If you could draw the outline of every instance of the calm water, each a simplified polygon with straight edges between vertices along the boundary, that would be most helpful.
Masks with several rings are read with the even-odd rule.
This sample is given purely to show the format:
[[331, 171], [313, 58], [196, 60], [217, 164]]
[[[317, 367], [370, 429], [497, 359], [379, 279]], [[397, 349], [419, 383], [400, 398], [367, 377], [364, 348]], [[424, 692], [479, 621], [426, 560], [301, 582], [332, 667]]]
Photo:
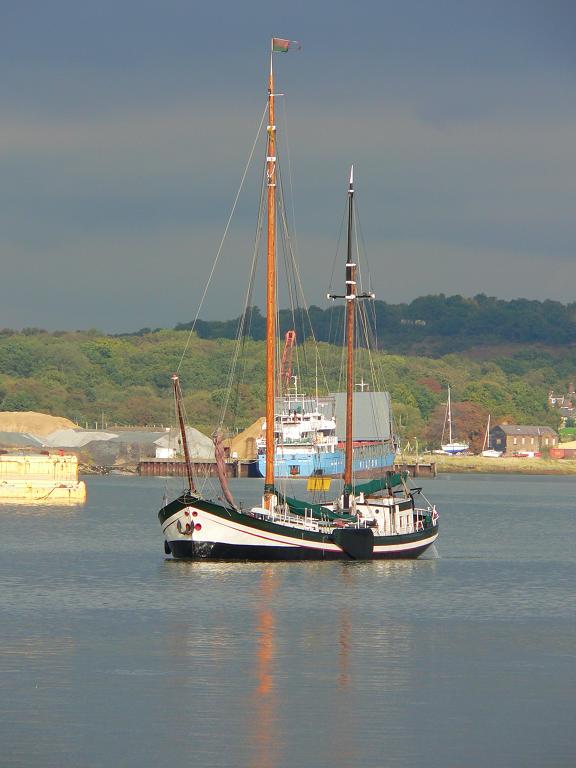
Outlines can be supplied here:
[[[425, 491], [440, 507], [442, 533], [435, 551], [425, 560], [391, 563], [224, 564], [173, 562], [165, 558], [156, 514], [165, 486], [161, 479], [88, 478], [88, 504], [80, 508], [0, 505], [0, 606], [1, 766], [58, 766], [64, 768], [191, 766], [254, 768], [423, 766], [436, 768], [489, 766], [563, 768], [576, 764], [575, 485], [573, 478], [453, 475], [425, 481]], [[233, 486], [238, 496], [256, 495], [258, 482], [245, 480]]]

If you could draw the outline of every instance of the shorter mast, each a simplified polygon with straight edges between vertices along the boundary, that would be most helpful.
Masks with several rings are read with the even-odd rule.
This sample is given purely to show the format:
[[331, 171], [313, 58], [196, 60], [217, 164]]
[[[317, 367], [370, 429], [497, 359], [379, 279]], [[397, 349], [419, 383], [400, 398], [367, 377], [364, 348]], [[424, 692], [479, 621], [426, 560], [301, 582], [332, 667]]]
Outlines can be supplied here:
[[182, 408], [182, 395], [178, 375], [173, 373], [172, 378], [175, 402], [179, 424], [181, 437], [185, 460], [185, 464], [190, 493], [197, 493], [193, 478], [191, 461], [188, 446]]
[[355, 322], [356, 274], [356, 265], [352, 259], [353, 215], [353, 166], [351, 167], [348, 193], [348, 219], [346, 278], [345, 284], [346, 290], [346, 328], [347, 350], [346, 401], [345, 469], [344, 474], [344, 507], [349, 507], [349, 496], [352, 486], [353, 438], [353, 395]]
[[348, 221], [345, 295], [339, 295], [328, 294], [329, 299], [344, 299], [346, 303], [346, 329], [347, 351], [346, 392], [346, 417], [345, 456], [343, 500], [343, 508], [350, 508], [350, 497], [353, 492], [353, 479], [352, 475], [353, 457], [353, 400], [355, 321], [356, 299], [376, 298], [373, 293], [366, 293], [358, 294], [356, 276], [357, 265], [353, 260], [353, 232], [354, 222], [353, 199], [354, 194], [353, 173], [353, 166], [351, 166], [348, 193]]

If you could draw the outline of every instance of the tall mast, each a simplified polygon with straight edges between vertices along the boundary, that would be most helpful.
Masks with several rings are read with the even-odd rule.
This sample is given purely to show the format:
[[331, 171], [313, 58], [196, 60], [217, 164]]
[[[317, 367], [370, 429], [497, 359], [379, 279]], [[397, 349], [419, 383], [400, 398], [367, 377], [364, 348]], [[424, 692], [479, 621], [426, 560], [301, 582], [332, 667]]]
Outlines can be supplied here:
[[349, 507], [349, 493], [352, 486], [353, 436], [353, 386], [355, 318], [356, 276], [356, 265], [353, 261], [352, 254], [353, 232], [353, 166], [351, 167], [348, 193], [348, 223], [347, 246], [346, 281], [346, 328], [347, 350], [346, 401], [346, 427], [345, 450], [344, 491], [344, 508]]
[[345, 296], [327, 294], [330, 299], [346, 299], [346, 331], [347, 353], [346, 388], [346, 423], [345, 446], [345, 458], [343, 500], [344, 507], [348, 509], [350, 502], [350, 497], [353, 491], [352, 480], [353, 452], [353, 400], [355, 321], [356, 300], [361, 299], [374, 298], [374, 293], [357, 293], [357, 284], [356, 279], [357, 265], [353, 260], [353, 235], [354, 223], [353, 200], [354, 196], [353, 175], [353, 165], [350, 171], [348, 194], [348, 224]]
[[274, 439], [275, 427], [274, 413], [275, 409], [275, 390], [276, 320], [276, 182], [276, 131], [274, 113], [274, 85], [272, 61], [273, 57], [271, 49], [268, 97], [268, 113], [266, 170], [268, 194], [267, 261], [266, 340], [266, 462], [264, 491], [265, 497], [274, 491], [274, 459], [275, 443]]

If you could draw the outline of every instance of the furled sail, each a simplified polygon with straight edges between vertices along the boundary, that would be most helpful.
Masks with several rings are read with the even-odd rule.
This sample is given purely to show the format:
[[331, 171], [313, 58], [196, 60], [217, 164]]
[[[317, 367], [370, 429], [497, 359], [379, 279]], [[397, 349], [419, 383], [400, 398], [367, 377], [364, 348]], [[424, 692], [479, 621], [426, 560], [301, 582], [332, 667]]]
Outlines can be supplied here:
[[233, 508], [237, 508], [237, 507], [229, 487], [226, 472], [226, 468], [224, 456], [224, 451], [222, 443], [222, 433], [218, 430], [213, 437], [215, 452], [216, 467], [219, 480], [223, 494], [226, 500]]

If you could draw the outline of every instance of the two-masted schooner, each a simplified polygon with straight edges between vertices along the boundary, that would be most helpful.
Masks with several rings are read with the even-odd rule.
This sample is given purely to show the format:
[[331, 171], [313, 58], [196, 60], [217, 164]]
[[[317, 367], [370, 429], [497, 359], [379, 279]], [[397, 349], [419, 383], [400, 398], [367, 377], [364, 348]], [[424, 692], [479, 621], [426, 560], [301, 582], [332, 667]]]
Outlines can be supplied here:
[[[162, 508], [158, 514], [165, 540], [165, 551], [175, 558], [261, 560], [305, 560], [399, 558], [416, 558], [438, 538], [438, 515], [435, 507], [421, 496], [418, 489], [409, 489], [404, 474], [385, 471], [380, 478], [357, 484], [352, 472], [355, 312], [358, 302], [373, 299], [373, 294], [357, 292], [357, 266], [353, 258], [354, 190], [353, 175], [351, 170], [348, 191], [348, 227], [344, 293], [330, 298], [344, 300], [346, 308], [346, 376], [347, 386], [344, 484], [342, 494], [327, 503], [314, 503], [289, 497], [277, 487], [274, 468], [275, 449], [273, 428], [266, 431], [266, 465], [261, 506], [247, 508], [236, 503], [224, 484], [223, 489], [227, 504], [205, 498], [197, 491], [192, 472], [184, 424], [179, 376], [173, 375], [174, 394], [187, 470], [188, 490]], [[272, 42], [268, 91], [268, 120], [266, 158], [267, 211], [266, 322], [266, 420], [268, 424], [274, 424], [276, 339], [276, 221], [277, 149], [274, 101], [273, 51], [286, 51], [291, 42], [274, 38]], [[222, 447], [216, 442], [217, 459]]]

